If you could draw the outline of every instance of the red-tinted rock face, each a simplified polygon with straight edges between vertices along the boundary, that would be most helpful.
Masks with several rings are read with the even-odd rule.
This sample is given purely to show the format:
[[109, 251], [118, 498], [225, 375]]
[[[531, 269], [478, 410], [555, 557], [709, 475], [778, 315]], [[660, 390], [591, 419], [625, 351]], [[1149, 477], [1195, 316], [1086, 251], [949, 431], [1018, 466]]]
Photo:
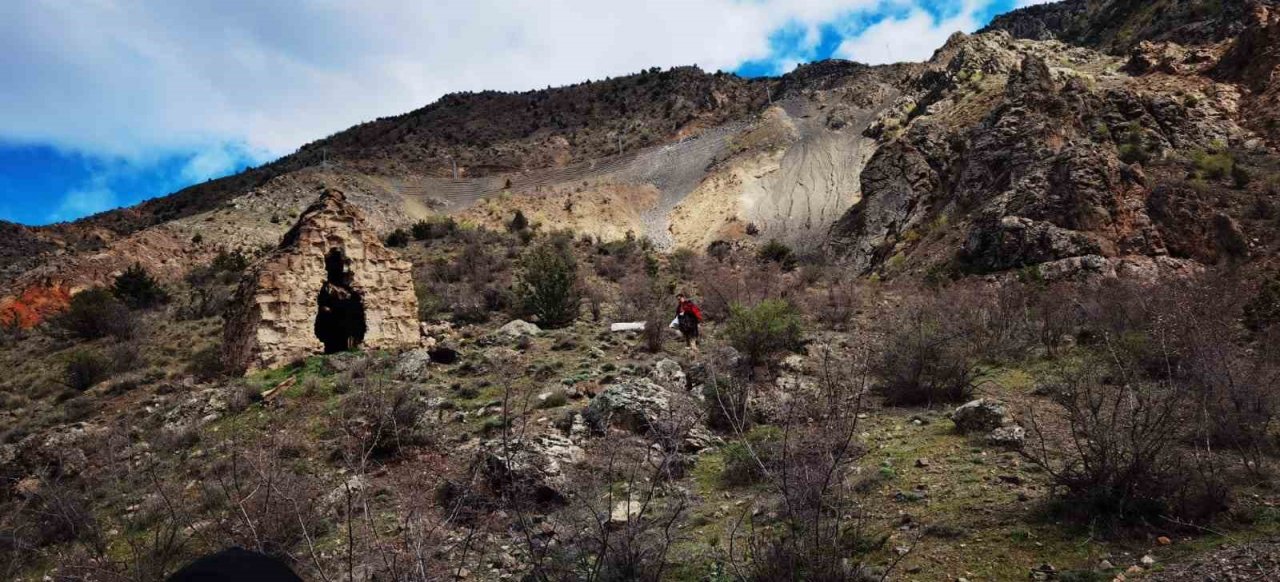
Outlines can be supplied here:
[[15, 326], [22, 329], [30, 329], [52, 315], [64, 310], [69, 304], [71, 293], [70, 289], [59, 282], [50, 281], [45, 284], [29, 286], [17, 295], [0, 299], [0, 326]]

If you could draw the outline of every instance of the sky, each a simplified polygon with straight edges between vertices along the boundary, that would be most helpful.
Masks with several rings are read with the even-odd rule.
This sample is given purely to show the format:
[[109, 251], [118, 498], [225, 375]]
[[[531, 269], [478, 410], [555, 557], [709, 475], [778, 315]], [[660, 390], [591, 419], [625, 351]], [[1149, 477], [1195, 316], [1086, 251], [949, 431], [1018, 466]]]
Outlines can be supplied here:
[[3, 0], [0, 9], [0, 219], [34, 225], [70, 220], [159, 196], [281, 157], [308, 143], [364, 121], [404, 113], [456, 91], [535, 89], [688, 64], [750, 76], [782, 74], [805, 62], [835, 57], [872, 64], [926, 60], [954, 31], [973, 32], [999, 13], [1045, 0], [274, 0]]

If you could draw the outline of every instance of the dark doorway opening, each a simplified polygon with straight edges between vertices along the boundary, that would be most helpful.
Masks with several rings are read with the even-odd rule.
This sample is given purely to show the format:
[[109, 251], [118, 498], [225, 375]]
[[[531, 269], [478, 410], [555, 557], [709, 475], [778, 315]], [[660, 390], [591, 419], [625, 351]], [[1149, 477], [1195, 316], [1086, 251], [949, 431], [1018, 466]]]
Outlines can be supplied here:
[[366, 330], [363, 300], [360, 294], [352, 288], [352, 274], [347, 270], [345, 257], [340, 249], [331, 249], [325, 257], [325, 263], [327, 278], [318, 295], [318, 310], [314, 326], [316, 336], [324, 345], [326, 355], [354, 349], [362, 343]]

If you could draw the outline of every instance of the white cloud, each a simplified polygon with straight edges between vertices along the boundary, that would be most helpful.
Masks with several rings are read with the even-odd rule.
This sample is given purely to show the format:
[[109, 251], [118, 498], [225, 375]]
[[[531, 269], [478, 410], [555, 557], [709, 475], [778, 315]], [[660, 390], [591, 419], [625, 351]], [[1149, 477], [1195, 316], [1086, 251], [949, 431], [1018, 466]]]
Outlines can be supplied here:
[[421, 107], [449, 91], [529, 89], [627, 73], [650, 67], [696, 63], [706, 69], [731, 68], [748, 59], [767, 56], [769, 32], [789, 22], [813, 27], [850, 10], [874, 5], [876, 0], [727, 0], [624, 2], [581, 0], [434, 2], [375, 0], [360, 3], [319, 0], [308, 2], [121, 0], [10, 0], [0, 5], [0, 73], [7, 78], [0, 96], [0, 137], [23, 142], [48, 143], [79, 151], [138, 157], [156, 148], [181, 149], [233, 141], [277, 155], [356, 123]]
[[69, 191], [63, 196], [59, 205], [47, 218], [51, 222], [70, 220], [108, 210], [118, 206], [117, 197], [114, 191], [100, 183], [94, 183]]
[[[161, 152], [214, 150], [192, 161], [191, 175], [211, 175], [226, 159], [225, 143], [241, 144], [258, 158], [286, 154], [303, 144], [363, 121], [416, 109], [449, 92], [464, 90], [522, 90], [626, 74], [642, 69], [695, 63], [708, 70], [735, 68], [745, 61], [770, 56], [769, 35], [785, 26], [802, 26], [808, 43], [818, 42], [817, 27], [861, 10], [909, 4], [914, 0], [472, 0], [468, 2], [423, 2], [415, 0], [311, 1], [212, 0], [7, 0], [0, 3], [0, 74], [6, 79], [0, 95], [0, 140], [47, 144], [92, 155], [125, 157], [136, 161]], [[975, 28], [970, 1], [960, 16], [938, 23], [917, 10], [904, 20], [887, 21], [846, 42], [839, 54], [873, 62], [925, 57], [953, 30]]]
[[251, 160], [255, 161], [264, 159], [268, 156], [261, 152], [250, 152], [241, 147], [228, 144], [222, 144], [201, 149], [184, 164], [180, 172], [181, 179], [187, 183], [195, 183], [227, 175], [241, 169], [239, 166], [246, 160]]
[[858, 35], [845, 39], [835, 53], [839, 57], [871, 64], [879, 64], [927, 60], [954, 32], [972, 32], [981, 26], [974, 15], [981, 6], [972, 0], [967, 0], [957, 14], [939, 21], [923, 9], [913, 8], [904, 16], [885, 19], [867, 28]]

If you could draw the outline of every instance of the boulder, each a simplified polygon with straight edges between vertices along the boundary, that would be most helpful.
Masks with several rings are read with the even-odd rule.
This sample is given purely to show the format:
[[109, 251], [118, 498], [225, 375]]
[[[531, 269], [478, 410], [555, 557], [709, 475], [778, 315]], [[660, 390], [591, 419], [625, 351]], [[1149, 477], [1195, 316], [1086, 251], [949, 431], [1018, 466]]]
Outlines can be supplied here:
[[588, 416], [600, 430], [613, 426], [618, 426], [637, 432], [645, 432], [669, 411], [669, 393], [664, 387], [650, 380], [641, 378], [629, 378], [612, 385], [593, 398], [588, 407]]
[[481, 455], [481, 467], [484, 476], [493, 489], [504, 494], [527, 496], [535, 501], [543, 503], [563, 503], [566, 499], [567, 467], [583, 460], [586, 452], [567, 437], [555, 434], [546, 434], [526, 439], [512, 438], [505, 443], [500, 440], [488, 441], [483, 447]]
[[541, 335], [542, 331], [536, 324], [530, 323], [522, 320], [516, 319], [504, 325], [497, 330], [497, 333], [510, 339], [515, 339]]
[[1017, 425], [1001, 426], [992, 431], [985, 437], [987, 442], [992, 445], [1016, 448], [1021, 446], [1025, 439], [1025, 429]]
[[623, 525], [639, 517], [643, 508], [643, 502], [633, 499], [628, 499], [615, 503], [610, 512], [609, 525], [614, 527]]
[[722, 439], [701, 426], [695, 425], [690, 428], [684, 437], [681, 446], [683, 452], [694, 453], [711, 449], [716, 446], [723, 443]]
[[95, 445], [106, 436], [106, 429], [100, 426], [86, 423], [76, 423], [52, 429], [43, 433], [30, 435], [18, 442], [11, 467], [25, 469], [32, 472], [61, 477], [69, 477], [77, 475], [89, 469], [89, 461], [84, 448]]
[[407, 381], [423, 381], [427, 379], [428, 370], [434, 361], [430, 354], [432, 348], [418, 348], [406, 352], [399, 357], [394, 369], [394, 374], [397, 378]]
[[1006, 423], [1007, 417], [1006, 406], [1000, 401], [992, 399], [978, 399], [965, 404], [959, 407], [952, 413], [951, 417], [957, 428], [962, 433], [986, 433], [1002, 427]]
[[658, 384], [670, 390], [683, 390], [687, 389], [687, 378], [680, 364], [670, 359], [664, 359], [657, 362], [650, 377]]
[[729, 376], [746, 371], [746, 362], [734, 348], [727, 346], [722, 346], [717, 348], [703, 359], [689, 367], [687, 371], [687, 382], [690, 387], [695, 389], [704, 386], [711, 378], [712, 374], [722, 377]]

